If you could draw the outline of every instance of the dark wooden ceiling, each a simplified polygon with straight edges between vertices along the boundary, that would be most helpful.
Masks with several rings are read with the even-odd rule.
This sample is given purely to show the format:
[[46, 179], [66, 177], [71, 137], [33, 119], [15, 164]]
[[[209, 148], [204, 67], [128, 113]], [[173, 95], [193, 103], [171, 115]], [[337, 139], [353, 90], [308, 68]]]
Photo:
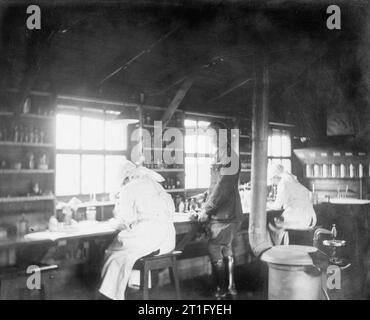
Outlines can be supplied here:
[[[343, 30], [330, 31], [326, 27], [326, 13], [327, 1], [166, 1], [75, 1], [31, 2], [42, 7], [42, 31], [30, 31], [25, 28], [25, 4], [21, 1], [15, 2], [4, 1], [0, 7], [1, 37], [1, 87], [20, 87], [28, 73], [33, 72], [32, 88], [74, 94], [117, 98], [137, 102], [141, 93], [145, 94], [145, 103], [167, 106], [175, 94], [184, 78], [190, 75], [196, 77], [194, 83], [179, 108], [186, 110], [231, 113], [237, 115], [249, 116], [252, 102], [253, 80], [254, 64], [264, 58], [270, 66], [271, 85], [270, 96], [272, 115], [277, 120], [302, 121], [306, 112], [321, 118], [323, 108], [341, 104], [359, 111], [365, 104], [363, 95], [357, 89], [363, 85], [363, 76], [357, 55], [361, 48], [361, 36], [366, 17], [366, 1], [341, 2]], [[120, 67], [120, 71], [108, 78], [107, 77]], [[38, 61], [41, 67], [31, 69]]]

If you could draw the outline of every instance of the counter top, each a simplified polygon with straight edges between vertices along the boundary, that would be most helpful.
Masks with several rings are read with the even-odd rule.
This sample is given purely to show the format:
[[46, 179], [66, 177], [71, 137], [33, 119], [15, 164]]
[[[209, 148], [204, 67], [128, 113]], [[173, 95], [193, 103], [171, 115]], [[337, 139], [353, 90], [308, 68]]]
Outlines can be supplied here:
[[[109, 226], [108, 222], [97, 222], [92, 224], [84, 223], [80, 227], [67, 229], [60, 232], [54, 232], [46, 231], [31, 233], [24, 236], [14, 236], [0, 241], [0, 249], [4, 249], [13, 247], [31, 245], [45, 245], [49, 244], [51, 245], [57, 241], [79, 239], [94, 237], [101, 237], [113, 235], [119, 232]], [[182, 234], [188, 232], [191, 227], [191, 222], [188, 214], [176, 213], [174, 216], [174, 223], [177, 234]]]

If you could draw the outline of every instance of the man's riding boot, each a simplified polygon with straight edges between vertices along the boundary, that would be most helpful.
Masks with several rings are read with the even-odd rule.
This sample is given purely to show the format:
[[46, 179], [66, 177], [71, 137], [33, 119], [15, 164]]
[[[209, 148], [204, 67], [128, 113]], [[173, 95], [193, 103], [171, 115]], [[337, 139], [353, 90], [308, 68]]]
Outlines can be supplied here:
[[226, 297], [227, 292], [225, 278], [225, 269], [226, 271], [225, 265], [223, 259], [221, 259], [211, 264], [213, 265], [212, 266], [212, 271], [215, 281], [216, 285], [216, 289], [215, 296], [217, 300], [220, 300]]
[[227, 289], [227, 293], [233, 297], [234, 297], [237, 295], [236, 286], [235, 288], [234, 269], [234, 258], [231, 256], [227, 257], [225, 259], [227, 263], [227, 271], [228, 271], [227, 275], [228, 285]]

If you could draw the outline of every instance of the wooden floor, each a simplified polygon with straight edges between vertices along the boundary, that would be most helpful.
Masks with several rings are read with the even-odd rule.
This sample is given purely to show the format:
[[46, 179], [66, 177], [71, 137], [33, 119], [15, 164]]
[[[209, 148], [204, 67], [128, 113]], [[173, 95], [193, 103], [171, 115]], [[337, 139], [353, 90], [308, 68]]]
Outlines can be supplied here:
[[[264, 288], [262, 277], [256, 277], [256, 272], [260, 273], [256, 266], [251, 265], [247, 270], [244, 265], [237, 267], [236, 272], [238, 295], [235, 299], [246, 300], [250, 300], [263, 299], [264, 295], [263, 287]], [[213, 300], [212, 293], [213, 283], [212, 279], [209, 275], [193, 278], [195, 279], [181, 281], [182, 300]], [[97, 293], [97, 288], [95, 285], [92, 287], [83, 283], [75, 278], [72, 284], [64, 285], [62, 290], [54, 293], [54, 299], [63, 300], [85, 300], [96, 299], [100, 296]], [[160, 287], [154, 288], [150, 290], [150, 299], [157, 300], [170, 300], [174, 298], [174, 288], [169, 284]], [[136, 289], [129, 288], [126, 293], [126, 300], [141, 300], [141, 292]]]

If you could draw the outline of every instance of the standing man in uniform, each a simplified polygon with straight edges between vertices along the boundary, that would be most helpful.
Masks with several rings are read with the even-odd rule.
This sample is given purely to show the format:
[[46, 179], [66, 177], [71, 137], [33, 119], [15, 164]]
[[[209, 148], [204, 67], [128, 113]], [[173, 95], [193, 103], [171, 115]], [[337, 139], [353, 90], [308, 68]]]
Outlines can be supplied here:
[[215, 151], [215, 155], [213, 163], [211, 167], [211, 182], [208, 193], [208, 197], [202, 211], [199, 216], [199, 221], [204, 222], [208, 230], [209, 235], [208, 250], [212, 265], [212, 271], [216, 284], [216, 290], [215, 295], [217, 299], [223, 299], [228, 295], [235, 296], [237, 293], [235, 288], [234, 275], [234, 260], [232, 250], [232, 242], [239, 225], [242, 209], [238, 185], [239, 181], [240, 167], [239, 157], [228, 141], [226, 128], [222, 123], [216, 122], [210, 124], [209, 128], [211, 133], [212, 143]]

